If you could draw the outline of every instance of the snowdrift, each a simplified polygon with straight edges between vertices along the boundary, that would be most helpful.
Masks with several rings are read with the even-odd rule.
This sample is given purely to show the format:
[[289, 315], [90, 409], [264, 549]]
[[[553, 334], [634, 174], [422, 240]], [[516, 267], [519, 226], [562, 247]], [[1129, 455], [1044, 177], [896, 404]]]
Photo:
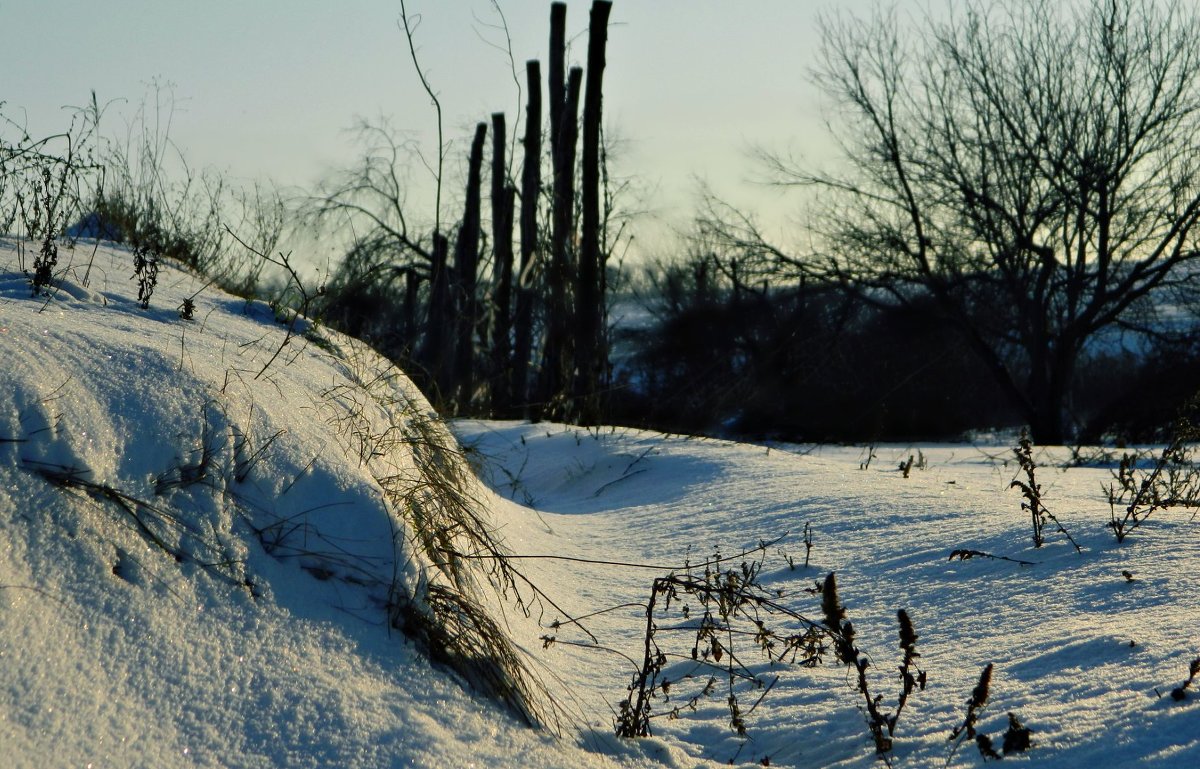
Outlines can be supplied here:
[[[499, 553], [481, 487], [468, 471], [454, 440], [407, 378], [364, 346], [267, 304], [229, 296], [173, 265], [163, 263], [147, 309], [139, 302], [129, 252], [91, 243], [60, 251], [61, 269], [50, 288], [33, 296], [17, 241], [0, 243], [0, 607], [0, 740], [5, 766], [441, 766], [521, 752], [535, 765], [560, 766], [571, 745], [557, 744], [521, 723], [557, 726], [536, 681], [500, 626], [521, 590], [493, 559], [462, 560], [457, 553]], [[508, 709], [472, 693], [477, 690], [508, 702]]]

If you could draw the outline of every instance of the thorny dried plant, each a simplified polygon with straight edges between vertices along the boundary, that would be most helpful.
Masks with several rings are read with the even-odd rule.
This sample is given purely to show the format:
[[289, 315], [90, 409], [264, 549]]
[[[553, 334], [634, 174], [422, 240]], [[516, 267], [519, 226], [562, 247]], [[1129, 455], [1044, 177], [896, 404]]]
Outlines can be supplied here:
[[[731, 729], [740, 736], [747, 735], [747, 719], [779, 679], [768, 679], [753, 669], [746, 652], [753, 651], [769, 662], [814, 666], [820, 663], [828, 634], [821, 626], [781, 603], [782, 591], [768, 589], [759, 581], [765, 554], [773, 542], [762, 542], [757, 548], [726, 559], [717, 551], [701, 563], [653, 580], [645, 611], [643, 654], [615, 718], [615, 733], [621, 737], [649, 737], [654, 717], [678, 718], [686, 711], [695, 711], [703, 700], [723, 696]], [[756, 701], [747, 709], [743, 699], [757, 693]], [[557, 639], [548, 636], [544, 639], [549, 645]], [[655, 713], [656, 701], [665, 707]], [[681, 636], [686, 640], [676, 643], [670, 640]], [[666, 622], [677, 617], [680, 622]]]

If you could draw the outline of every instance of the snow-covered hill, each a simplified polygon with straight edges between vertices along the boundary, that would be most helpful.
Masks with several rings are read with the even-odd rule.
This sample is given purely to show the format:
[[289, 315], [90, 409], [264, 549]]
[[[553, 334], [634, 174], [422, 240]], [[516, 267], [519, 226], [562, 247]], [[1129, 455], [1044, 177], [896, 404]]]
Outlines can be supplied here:
[[[435, 665], [397, 628], [428, 607], [429, 585], [464, 583], [468, 594], [488, 602], [486, 570], [468, 562], [451, 579], [413, 537], [415, 516], [438, 522], [438, 482], [466, 498], [488, 493], [471, 478], [455, 479], [453, 441], [406, 378], [363, 346], [300, 321], [290, 325], [268, 305], [226, 295], [171, 265], [164, 264], [147, 310], [140, 306], [129, 252], [87, 244], [59, 252], [61, 271], [47, 294], [33, 297], [12, 241], [0, 247], [0, 754], [5, 767], [345, 767], [497, 765], [516, 759], [526, 766], [607, 765], [610, 761], [529, 729], [506, 709], [474, 693], [443, 665]], [[195, 304], [189, 320], [180, 317], [185, 298]]]

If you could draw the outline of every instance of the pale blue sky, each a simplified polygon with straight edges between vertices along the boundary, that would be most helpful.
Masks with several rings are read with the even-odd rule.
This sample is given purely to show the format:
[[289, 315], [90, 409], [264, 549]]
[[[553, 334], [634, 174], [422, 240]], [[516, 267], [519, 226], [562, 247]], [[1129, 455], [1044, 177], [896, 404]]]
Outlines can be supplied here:
[[[171, 135], [195, 166], [216, 166], [244, 179], [268, 176], [285, 185], [306, 185], [354, 155], [345, 130], [357, 117], [387, 116], [397, 127], [418, 132], [432, 151], [433, 114], [415, 76], [399, 26], [399, 0], [34, 0], [0, 0], [0, 68], [6, 81], [0, 96], [10, 117], [24, 109], [34, 136], [61, 129], [60, 106], [85, 103], [94, 88], [101, 102], [120, 98], [108, 111], [107, 130], [118, 134], [153, 80], [172, 84], [178, 108]], [[745, 151], [752, 144], [802, 151], [817, 160], [827, 151], [818, 98], [805, 73], [815, 60], [817, 12], [835, 7], [870, 8], [869, 0], [837, 3], [796, 0], [615, 0], [610, 24], [604, 103], [610, 135], [623, 139], [615, 170], [638, 177], [660, 219], [677, 225], [685, 223], [694, 199], [695, 177], [706, 178], [719, 193], [778, 217], [791, 205], [745, 182], [757, 172]], [[502, 42], [493, 5], [486, 0], [409, 0], [409, 13], [422, 16], [417, 35], [423, 64], [444, 105], [448, 135], [465, 145], [470, 126], [495, 111], [507, 111], [511, 125], [521, 108], [506, 56], [480, 39]], [[549, 0], [498, 0], [508, 20], [521, 79], [526, 58], [546, 58]], [[571, 58], [584, 61], [589, 0], [569, 1], [568, 34], [578, 34]]]

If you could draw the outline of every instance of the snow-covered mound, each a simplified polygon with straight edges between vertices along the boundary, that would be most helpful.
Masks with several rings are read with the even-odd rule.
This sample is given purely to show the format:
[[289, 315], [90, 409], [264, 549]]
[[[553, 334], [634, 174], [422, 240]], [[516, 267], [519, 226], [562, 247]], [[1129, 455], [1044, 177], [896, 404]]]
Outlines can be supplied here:
[[[502, 686], [532, 721], [544, 714], [533, 683], [507, 680], [481, 655], [491, 649], [467, 637], [468, 660], [450, 634], [500, 628], [505, 604], [488, 590], [490, 565], [441, 552], [487, 549], [486, 492], [463, 468], [452, 439], [407, 378], [363, 346], [259, 303], [228, 296], [173, 265], [163, 264], [147, 310], [140, 304], [130, 253], [87, 243], [61, 251], [53, 286], [34, 297], [16, 242], [0, 242], [0, 759], [4, 767], [294, 767], [493, 766], [517, 759], [525, 766], [602, 765], [610, 761], [527, 728], [513, 711], [473, 693], [461, 676]], [[430, 664], [427, 651], [450, 665]]]

